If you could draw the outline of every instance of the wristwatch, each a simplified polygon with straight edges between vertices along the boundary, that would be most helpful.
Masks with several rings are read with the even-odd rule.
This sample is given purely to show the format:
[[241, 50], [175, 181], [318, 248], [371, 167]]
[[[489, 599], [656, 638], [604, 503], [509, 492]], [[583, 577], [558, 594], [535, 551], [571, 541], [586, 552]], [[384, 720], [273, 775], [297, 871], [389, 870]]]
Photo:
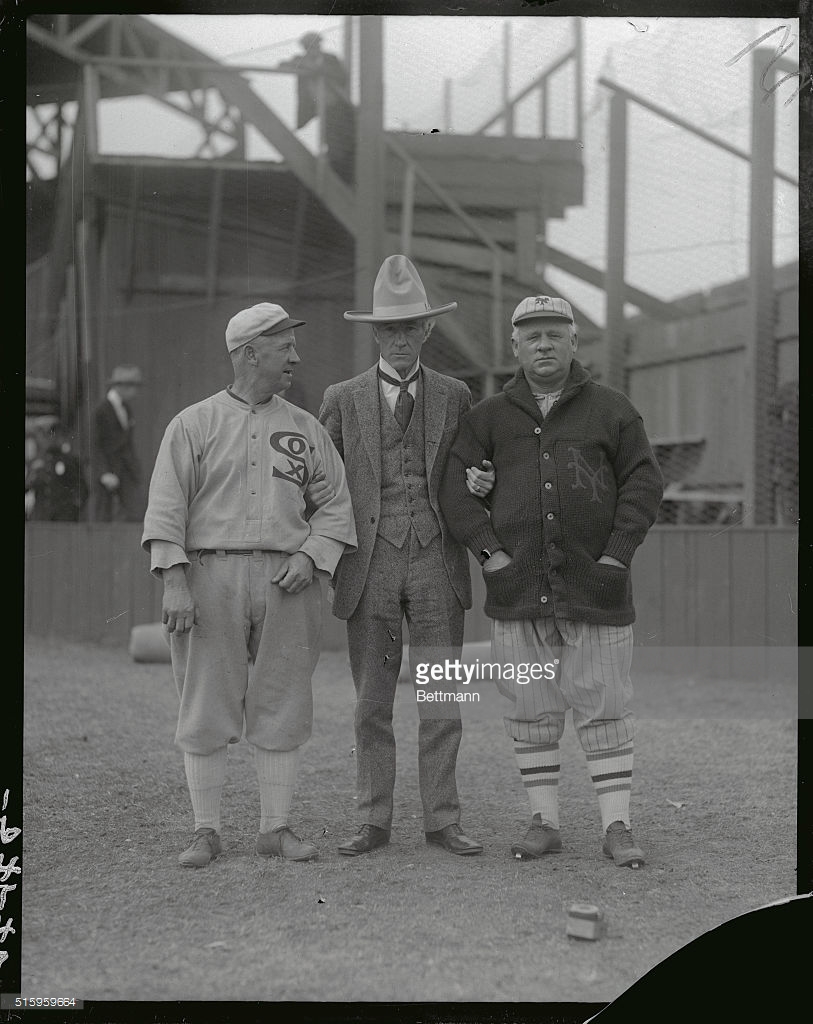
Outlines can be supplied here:
[[492, 554], [489, 550], [484, 548], [480, 552], [478, 559], [481, 566], [485, 564], [485, 562], [491, 558]]

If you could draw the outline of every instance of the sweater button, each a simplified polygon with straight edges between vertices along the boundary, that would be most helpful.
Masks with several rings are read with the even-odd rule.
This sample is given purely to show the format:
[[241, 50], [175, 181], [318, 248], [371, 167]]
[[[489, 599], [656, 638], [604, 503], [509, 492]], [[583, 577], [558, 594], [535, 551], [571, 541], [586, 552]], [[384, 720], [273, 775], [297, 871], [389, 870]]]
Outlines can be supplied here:
[[541, 601], [541, 603], [545, 604], [548, 600], [547, 596], [542, 596]]
[[543, 455], [543, 459], [547, 460], [550, 458], [550, 454], [548, 452], [544, 452]]
[[555, 519], [554, 518], [554, 514], [550, 512], [546, 514], [546, 518], [549, 520]]
[[541, 429], [538, 425], [534, 430], [534, 434], [538, 435], [541, 434]]
[[550, 490], [552, 488], [552, 484], [548, 481], [549, 482], [545, 482], [544, 486], [546, 490]]

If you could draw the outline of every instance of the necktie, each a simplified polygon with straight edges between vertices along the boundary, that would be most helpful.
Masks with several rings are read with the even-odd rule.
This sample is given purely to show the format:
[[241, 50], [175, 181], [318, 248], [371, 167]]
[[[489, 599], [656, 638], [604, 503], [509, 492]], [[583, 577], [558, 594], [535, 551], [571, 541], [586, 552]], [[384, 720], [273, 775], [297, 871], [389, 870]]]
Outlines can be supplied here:
[[396, 379], [386, 374], [379, 367], [378, 374], [380, 378], [393, 385], [400, 387], [394, 410], [395, 417], [400, 426], [403, 433], [407, 430], [414, 406], [414, 399], [408, 390], [409, 385], [416, 381], [421, 373], [419, 368], [412, 377], [406, 380]]

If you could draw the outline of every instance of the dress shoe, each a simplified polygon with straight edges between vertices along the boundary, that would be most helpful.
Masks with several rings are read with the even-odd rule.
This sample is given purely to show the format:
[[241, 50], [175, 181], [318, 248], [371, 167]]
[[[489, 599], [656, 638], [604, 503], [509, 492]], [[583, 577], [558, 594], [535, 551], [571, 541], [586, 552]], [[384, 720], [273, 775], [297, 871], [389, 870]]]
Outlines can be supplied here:
[[452, 823], [439, 830], [425, 833], [427, 843], [441, 846], [451, 853], [459, 855], [467, 855], [478, 854], [483, 851], [482, 845], [466, 836], [458, 823]]
[[559, 853], [563, 850], [559, 831], [546, 822], [542, 821], [541, 816], [535, 814], [524, 838], [511, 846], [511, 853], [518, 859], [537, 859], [547, 853]]
[[366, 853], [389, 843], [390, 839], [389, 831], [370, 824], [363, 824], [357, 834], [343, 841], [337, 848], [339, 853], [348, 856], [354, 856]]
[[318, 850], [315, 845], [307, 841], [303, 841], [286, 826], [283, 826], [274, 830], [259, 834], [257, 839], [256, 850], [259, 855], [267, 857], [274, 856], [293, 861], [308, 861], [318, 858]]

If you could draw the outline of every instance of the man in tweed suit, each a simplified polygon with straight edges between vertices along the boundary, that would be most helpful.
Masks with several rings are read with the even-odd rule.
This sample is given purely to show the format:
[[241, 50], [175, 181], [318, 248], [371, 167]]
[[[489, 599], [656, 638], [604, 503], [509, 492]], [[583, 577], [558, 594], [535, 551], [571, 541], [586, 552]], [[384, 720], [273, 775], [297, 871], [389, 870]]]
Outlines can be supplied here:
[[[483, 400], [465, 418], [448, 460], [441, 490], [441, 506], [457, 538], [469, 547], [482, 564], [487, 593], [485, 611], [492, 619], [492, 660], [503, 666], [535, 665], [537, 673], [521, 684], [518, 672], [501, 673], [497, 686], [513, 703], [504, 720], [531, 807], [531, 824], [525, 837], [510, 848], [517, 858], [535, 858], [562, 850], [558, 816], [559, 743], [568, 707], [587, 760], [602, 819], [604, 854], [620, 866], [639, 867], [645, 859], [631, 837], [630, 810], [634, 723], [630, 704], [633, 608], [629, 564], [656, 517], [664, 484], [638, 412], [622, 393], [596, 383], [574, 357], [578, 340], [571, 305], [560, 297], [528, 296], [514, 310], [512, 344], [519, 369], [500, 394]], [[489, 498], [490, 510], [466, 488], [466, 466], [483, 457], [493, 461], [498, 481]]]
[[[395, 743], [392, 726], [393, 703], [401, 661], [403, 617], [408, 621], [412, 669], [415, 649], [442, 649], [458, 653], [462, 645], [464, 609], [472, 605], [466, 549], [451, 536], [438, 507], [438, 489], [446, 457], [463, 414], [471, 407], [468, 386], [421, 365], [420, 353], [438, 316], [455, 310], [455, 301], [432, 309], [415, 266], [403, 255], [392, 255], [383, 262], [375, 282], [372, 312], [347, 311], [344, 318], [370, 324], [382, 354], [377, 365], [355, 378], [328, 387], [319, 416], [344, 461], [356, 522], [358, 550], [343, 557], [335, 574], [334, 615], [347, 621], [349, 652], [357, 698], [355, 720], [359, 832], [339, 845], [339, 853], [351, 856], [366, 853], [390, 841], [395, 777]], [[426, 840], [459, 855], [480, 854], [482, 846], [462, 833], [455, 770], [462, 729], [457, 708], [435, 719], [421, 715], [419, 730], [419, 776]], [[490, 490], [494, 474], [471, 470], [472, 486]]]

